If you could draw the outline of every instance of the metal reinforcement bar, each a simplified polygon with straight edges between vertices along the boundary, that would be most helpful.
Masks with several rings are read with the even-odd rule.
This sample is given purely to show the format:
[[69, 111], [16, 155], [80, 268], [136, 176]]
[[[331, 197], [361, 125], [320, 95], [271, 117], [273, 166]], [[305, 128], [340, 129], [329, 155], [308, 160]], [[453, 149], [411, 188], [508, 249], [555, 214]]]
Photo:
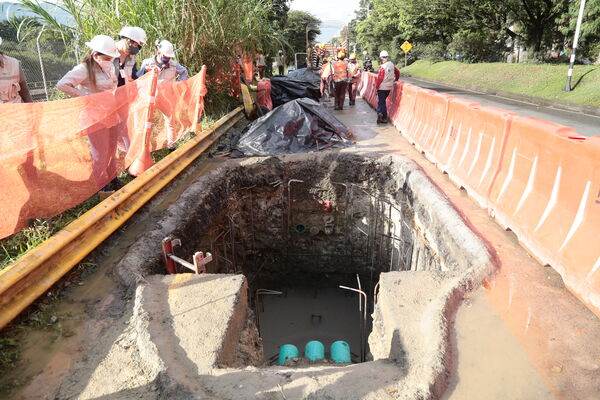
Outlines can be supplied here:
[[138, 210], [213, 144], [228, 130], [243, 117], [243, 107], [239, 107], [219, 120], [210, 128], [205, 130], [147, 170], [134, 180], [31, 251], [0, 272], [0, 330], [4, 327], [21, 312], [31, 304], [122, 225]]

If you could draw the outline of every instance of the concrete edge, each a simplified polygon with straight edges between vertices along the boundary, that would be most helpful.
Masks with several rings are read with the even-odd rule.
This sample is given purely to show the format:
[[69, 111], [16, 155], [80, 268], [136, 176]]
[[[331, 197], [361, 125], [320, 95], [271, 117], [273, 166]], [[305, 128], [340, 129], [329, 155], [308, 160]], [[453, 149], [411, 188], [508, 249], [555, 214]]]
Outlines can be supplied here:
[[412, 79], [426, 83], [436, 84], [455, 89], [471, 91], [472, 92], [481, 93], [532, 104], [545, 107], [592, 116], [600, 117], [600, 107], [579, 105], [561, 101], [551, 100], [541, 98], [532, 96], [521, 95], [505, 91], [487, 88], [471, 85], [458, 85], [453, 83], [416, 76], [408, 74], [403, 74]]

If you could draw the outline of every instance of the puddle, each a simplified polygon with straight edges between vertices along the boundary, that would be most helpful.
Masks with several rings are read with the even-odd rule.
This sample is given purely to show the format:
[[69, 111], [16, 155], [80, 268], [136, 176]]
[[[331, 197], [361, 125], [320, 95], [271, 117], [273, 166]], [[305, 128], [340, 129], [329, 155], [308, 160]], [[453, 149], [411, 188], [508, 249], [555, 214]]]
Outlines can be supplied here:
[[455, 350], [454, 367], [449, 387], [442, 400], [463, 400], [468, 399], [491, 400], [504, 400], [508, 399], [529, 400], [552, 399], [554, 398], [548, 390], [528, 359], [521, 347], [508, 330], [493, 308], [486, 299], [484, 289], [479, 289], [472, 297], [466, 300], [456, 313], [452, 343]]

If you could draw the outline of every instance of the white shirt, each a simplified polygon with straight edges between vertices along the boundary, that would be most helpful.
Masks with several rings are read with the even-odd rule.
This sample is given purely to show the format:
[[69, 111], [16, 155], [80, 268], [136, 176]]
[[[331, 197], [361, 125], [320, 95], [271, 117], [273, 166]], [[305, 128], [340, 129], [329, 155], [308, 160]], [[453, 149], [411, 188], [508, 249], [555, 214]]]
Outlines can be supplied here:
[[117, 76], [114, 67], [107, 73], [98, 66], [94, 68], [96, 83], [94, 88], [88, 78], [88, 70], [86, 65], [82, 63], [75, 66], [75, 67], [59, 80], [56, 86], [58, 90], [60, 90], [72, 97], [78, 97], [100, 92], [115, 89], [117, 86]]

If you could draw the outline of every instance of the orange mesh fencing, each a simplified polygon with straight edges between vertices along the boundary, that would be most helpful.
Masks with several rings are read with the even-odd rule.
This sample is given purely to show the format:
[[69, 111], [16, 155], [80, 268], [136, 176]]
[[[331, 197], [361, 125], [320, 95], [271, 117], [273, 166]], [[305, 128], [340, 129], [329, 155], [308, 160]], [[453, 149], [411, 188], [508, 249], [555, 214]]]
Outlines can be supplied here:
[[168, 141], [168, 131], [156, 131], [152, 142], [144, 139], [148, 118], [148, 110], [154, 98], [164, 114], [172, 123], [176, 137], [180, 137], [183, 132], [194, 127], [199, 96], [204, 93], [202, 79], [192, 78], [189, 82], [162, 84], [158, 96], [152, 92], [152, 73], [146, 76], [114, 90], [78, 98], [41, 103], [0, 104], [0, 118], [4, 124], [4, 136], [0, 144], [0, 181], [4, 187], [0, 194], [0, 205], [3, 211], [0, 220], [0, 239], [26, 228], [32, 219], [51, 217], [80, 203], [94, 194], [130, 165], [142, 152], [145, 143], [151, 145], [148, 150], [163, 148]]

